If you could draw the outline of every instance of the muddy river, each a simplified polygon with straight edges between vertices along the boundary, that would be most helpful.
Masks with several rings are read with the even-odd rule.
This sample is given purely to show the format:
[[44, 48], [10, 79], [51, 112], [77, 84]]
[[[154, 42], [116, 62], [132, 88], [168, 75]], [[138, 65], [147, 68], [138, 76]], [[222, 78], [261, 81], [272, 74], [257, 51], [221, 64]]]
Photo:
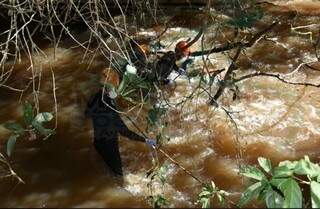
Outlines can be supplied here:
[[[57, 48], [46, 45], [42, 48], [43, 52], [33, 57], [34, 68], [41, 72], [41, 88], [36, 96], [30, 89], [23, 94], [0, 87], [0, 123], [10, 120], [21, 120], [22, 102], [26, 100], [32, 101], [35, 96], [39, 97], [39, 106], [41, 111], [55, 111], [54, 99], [56, 95], [58, 113], [56, 134], [45, 140], [35, 140], [19, 139], [10, 160], [12, 167], [26, 184], [19, 184], [12, 178], [1, 179], [0, 194], [0, 207], [150, 207], [146, 199], [150, 192], [147, 186], [149, 180], [145, 175], [152, 165], [152, 152], [145, 144], [132, 141], [120, 136], [120, 150], [123, 162], [124, 174], [124, 182], [122, 186], [110, 175], [103, 162], [94, 149], [92, 142], [93, 131], [90, 120], [84, 117], [84, 109], [89, 97], [99, 89], [99, 71], [107, 66], [104, 57], [99, 54], [84, 59], [84, 49], [70, 47], [68, 38]], [[238, 132], [223, 110], [207, 105], [208, 95], [202, 94], [193, 98], [182, 108], [175, 108], [174, 104], [178, 103], [194, 89], [198, 82], [197, 78], [187, 79], [180, 77], [176, 81], [176, 88], [164, 87], [164, 92], [172, 106], [169, 107], [167, 119], [169, 125], [165, 132], [171, 139], [162, 147], [173, 158], [204, 181], [214, 181], [218, 187], [231, 193], [230, 198], [237, 201], [247, 181], [238, 175], [238, 163], [247, 164], [256, 164], [259, 156], [269, 157], [274, 165], [285, 159], [293, 160], [308, 155], [315, 162], [320, 162], [320, 96], [318, 88], [288, 85], [273, 78], [257, 77], [239, 83], [240, 99], [233, 101], [225, 96], [220, 100], [223, 106], [233, 112], [232, 117], [237, 124]], [[271, 23], [275, 16], [282, 21], [269, 40], [260, 41], [241, 56], [239, 61], [240, 75], [256, 70], [283, 73], [284, 77], [290, 81], [319, 83], [319, 72], [298, 65], [304, 62], [320, 69], [311, 43], [319, 37], [320, 19], [320, 1], [274, 1], [279, 6], [264, 5], [266, 13], [258, 28], [262, 28]], [[156, 181], [154, 193], [163, 193], [169, 203], [168, 207], [196, 207], [197, 194], [202, 190], [200, 184], [159, 153], [160, 162], [167, 165], [166, 182], [164, 189]], [[31, 73], [28, 57], [22, 57], [21, 62], [15, 65], [9, 84], [19, 89], [28, 84]], [[198, 31], [184, 25], [176, 25], [163, 34], [162, 41], [171, 51], [176, 40], [195, 36]], [[206, 46], [224, 43], [228, 36], [227, 32], [222, 36], [214, 23], [208, 29], [205, 41]], [[213, 70], [224, 68], [231, 64], [227, 54], [219, 53], [209, 55]], [[146, 126], [146, 110], [136, 108], [130, 111], [130, 115], [141, 128]], [[0, 125], [1, 152], [5, 152], [5, 143], [10, 133]], [[196, 68], [204, 64], [199, 56], [191, 66]], [[155, 28], [145, 28], [140, 34], [154, 33]], [[295, 31], [290, 31], [291, 23], [293, 27], [308, 26]], [[193, 45], [193, 50], [202, 48], [200, 42]], [[252, 207], [264, 207], [259, 203], [251, 203]], [[53, 91], [53, 74], [57, 90]], [[130, 122], [126, 121], [129, 127], [136, 130]], [[237, 158], [240, 147], [242, 159]], [[48, 126], [55, 127], [55, 120]]]

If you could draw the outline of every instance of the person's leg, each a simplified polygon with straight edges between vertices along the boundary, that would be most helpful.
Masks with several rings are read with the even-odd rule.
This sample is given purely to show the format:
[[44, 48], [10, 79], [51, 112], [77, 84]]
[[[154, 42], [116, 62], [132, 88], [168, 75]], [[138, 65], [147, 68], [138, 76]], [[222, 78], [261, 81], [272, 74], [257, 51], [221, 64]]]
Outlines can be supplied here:
[[122, 163], [118, 146], [118, 139], [101, 139], [99, 140], [95, 140], [94, 143], [95, 147], [97, 151], [102, 157], [105, 162], [111, 169], [115, 174], [121, 176], [123, 175], [122, 168]]

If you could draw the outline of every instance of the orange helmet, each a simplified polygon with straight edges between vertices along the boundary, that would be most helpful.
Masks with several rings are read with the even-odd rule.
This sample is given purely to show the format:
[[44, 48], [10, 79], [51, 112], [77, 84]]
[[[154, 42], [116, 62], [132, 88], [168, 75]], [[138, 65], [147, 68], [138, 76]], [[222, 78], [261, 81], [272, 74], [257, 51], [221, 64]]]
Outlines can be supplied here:
[[188, 47], [187, 49], [186, 47], [188, 43], [185, 41], [179, 41], [176, 45], [175, 49], [175, 53], [179, 56], [189, 56], [191, 52], [190, 53], [190, 48]]
[[104, 85], [104, 84], [109, 83], [113, 85], [114, 87], [118, 87], [119, 85], [119, 75], [115, 70], [108, 68], [106, 68], [102, 71], [101, 76], [100, 83]]

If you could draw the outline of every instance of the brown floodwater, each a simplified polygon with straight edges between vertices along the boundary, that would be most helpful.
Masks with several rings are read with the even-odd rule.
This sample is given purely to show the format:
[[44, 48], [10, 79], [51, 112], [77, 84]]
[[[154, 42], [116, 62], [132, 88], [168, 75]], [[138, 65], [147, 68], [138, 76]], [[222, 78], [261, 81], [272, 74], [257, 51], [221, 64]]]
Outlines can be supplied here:
[[[150, 207], [146, 199], [150, 193], [147, 186], [149, 180], [145, 174], [152, 166], [152, 156], [151, 151], [145, 144], [128, 140], [120, 136], [120, 147], [124, 171], [124, 182], [122, 186], [108, 171], [92, 145], [93, 132], [90, 120], [84, 117], [84, 108], [89, 97], [99, 89], [99, 72], [108, 65], [104, 57], [98, 54], [84, 58], [84, 49], [70, 47], [69, 38], [56, 49], [49, 45], [42, 47], [43, 53], [33, 56], [34, 69], [41, 73], [40, 91], [38, 93], [40, 111], [55, 111], [52, 76], [54, 75], [58, 113], [56, 134], [45, 140], [37, 140], [19, 139], [12, 156], [9, 160], [13, 168], [26, 184], [19, 184], [12, 178], [1, 179], [0, 207]], [[167, 119], [169, 125], [165, 132], [171, 139], [162, 148], [182, 165], [204, 181], [214, 181], [218, 187], [231, 193], [230, 198], [236, 202], [247, 183], [246, 179], [240, 177], [238, 163], [247, 164], [256, 164], [259, 156], [270, 158], [275, 166], [279, 161], [298, 159], [308, 154], [315, 163], [320, 161], [320, 93], [319, 88], [287, 85], [272, 78], [257, 77], [240, 83], [240, 99], [232, 102], [228, 91], [221, 101], [224, 107], [235, 112], [233, 116], [238, 128], [238, 132], [228, 118], [224, 111], [207, 105], [208, 95], [202, 94], [193, 98], [182, 108], [176, 108], [174, 104], [178, 103], [196, 87], [198, 80], [178, 78], [176, 88], [164, 86], [164, 92], [172, 106], [169, 107]], [[276, 17], [282, 20], [282, 24], [276, 28], [272, 40], [259, 42], [253, 47], [246, 50], [246, 56], [242, 55], [239, 60], [240, 75], [259, 69], [264, 71], [284, 73], [285, 78], [295, 81], [319, 83], [319, 72], [304, 67], [297, 69], [301, 62], [312, 62], [314, 67], [320, 69], [310, 39], [310, 34], [299, 34], [295, 31], [290, 31], [290, 23], [294, 26], [309, 26], [298, 31], [311, 32], [313, 40], [317, 40], [320, 26], [320, 3], [316, 1], [273, 1], [280, 6], [264, 5], [267, 12], [258, 28], [266, 27]], [[168, 207], [196, 207], [197, 194], [201, 191], [202, 186], [159, 153], [159, 160], [168, 166], [167, 181], [164, 188], [156, 181], [154, 185], [154, 194], [163, 192], [169, 203]], [[22, 94], [5, 88], [0, 88], [0, 123], [10, 120], [21, 121], [22, 101], [35, 99], [31, 89]], [[27, 70], [30, 64], [27, 57], [22, 57], [21, 62], [16, 64], [7, 85], [22, 89], [30, 80], [31, 70]], [[161, 40], [172, 50], [172, 42], [196, 35], [198, 31], [179, 25], [170, 27]], [[225, 30], [223, 34], [214, 23], [208, 29], [205, 41], [206, 46], [222, 43], [231, 33]], [[210, 54], [211, 70], [220, 69], [230, 64], [227, 54]], [[136, 107], [128, 113], [142, 129], [146, 127], [146, 108]], [[1, 151], [5, 153], [5, 143], [9, 135], [8, 131], [0, 126]], [[192, 68], [200, 68], [203, 64], [201, 58], [197, 58]], [[154, 32], [155, 28], [147, 28], [139, 34], [145, 35]], [[201, 48], [201, 43], [193, 45], [193, 50]], [[259, 203], [252, 203], [251, 207], [264, 207]], [[243, 157], [238, 159], [239, 146]], [[129, 127], [135, 130], [132, 124], [126, 120]], [[48, 125], [54, 127], [55, 121]], [[219, 205], [214, 201], [214, 207]], [[8, 61], [7, 66], [13, 65]]]

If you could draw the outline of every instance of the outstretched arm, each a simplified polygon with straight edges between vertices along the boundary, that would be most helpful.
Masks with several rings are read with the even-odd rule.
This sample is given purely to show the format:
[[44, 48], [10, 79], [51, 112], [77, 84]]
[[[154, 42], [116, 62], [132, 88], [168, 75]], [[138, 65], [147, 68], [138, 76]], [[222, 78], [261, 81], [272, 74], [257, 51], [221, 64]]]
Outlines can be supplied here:
[[115, 125], [117, 129], [121, 135], [126, 137], [131, 140], [143, 142], [147, 141], [145, 139], [145, 138], [137, 134], [129, 129], [125, 124], [121, 118], [118, 113], [115, 113], [115, 115], [114, 119]]

